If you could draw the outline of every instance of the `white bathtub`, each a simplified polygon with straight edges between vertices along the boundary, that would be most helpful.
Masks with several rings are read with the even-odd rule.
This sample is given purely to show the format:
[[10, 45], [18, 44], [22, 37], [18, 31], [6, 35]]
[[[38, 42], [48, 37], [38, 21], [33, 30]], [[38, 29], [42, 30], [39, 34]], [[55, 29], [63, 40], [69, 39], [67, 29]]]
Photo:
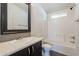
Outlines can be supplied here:
[[49, 39], [43, 41], [48, 42], [51, 44], [54, 44], [66, 47], [72, 48], [76, 48], [76, 45], [72, 43], [63, 41], [64, 42], [59, 42], [51, 40], [47, 40]]
[[50, 49], [60, 53], [71, 56], [73, 56], [78, 55], [75, 53], [77, 53], [76, 49], [76, 45], [68, 42], [58, 42], [50, 40], [43, 40], [46, 42], [50, 42], [48, 43], [52, 44], [52, 49]]

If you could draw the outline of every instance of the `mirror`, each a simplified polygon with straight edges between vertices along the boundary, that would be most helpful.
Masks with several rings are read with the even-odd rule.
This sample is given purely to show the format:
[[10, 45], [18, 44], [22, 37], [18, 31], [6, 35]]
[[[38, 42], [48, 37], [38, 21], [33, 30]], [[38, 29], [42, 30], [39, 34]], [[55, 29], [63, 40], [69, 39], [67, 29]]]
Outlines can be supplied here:
[[1, 3], [1, 10], [2, 14], [1, 12], [2, 20], [1, 18], [2, 23], [1, 21], [2, 25], [2, 28], [1, 26], [2, 30], [2, 34], [13, 33], [17, 33], [26, 32], [30, 32], [31, 31], [30, 26], [31, 28], [30, 22], [31, 18], [30, 13], [30, 3]]
[[7, 5], [8, 9], [7, 7], [7, 29], [10, 30], [27, 30], [28, 28], [28, 6], [27, 5], [22, 3], [21, 4], [17, 4], [13, 3], [15, 4], [10, 3], [8, 4]]

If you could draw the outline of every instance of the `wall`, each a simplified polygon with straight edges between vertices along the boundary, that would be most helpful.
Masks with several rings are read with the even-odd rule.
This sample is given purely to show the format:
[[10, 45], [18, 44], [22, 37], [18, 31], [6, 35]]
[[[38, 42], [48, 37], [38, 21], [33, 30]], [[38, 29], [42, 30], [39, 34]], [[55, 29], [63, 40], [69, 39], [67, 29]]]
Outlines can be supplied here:
[[33, 36], [42, 37], [46, 38], [47, 36], [47, 15], [43, 8], [39, 5], [41, 4], [33, 3], [35, 4], [31, 4], [31, 35]]
[[[48, 39], [53, 40], [53, 41], [62, 43], [65, 42], [70, 43], [71, 40], [72, 42], [72, 38], [70, 37], [75, 36], [75, 31], [74, 27], [75, 29], [74, 20], [74, 8], [73, 10], [67, 9], [63, 9], [65, 10], [61, 10], [48, 14]], [[67, 13], [67, 16], [59, 18], [53, 19], [52, 20], [51, 15], [60, 14], [62, 13]]]
[[9, 41], [9, 40], [13, 40], [18, 38], [29, 37], [31, 36], [31, 33], [29, 32], [27, 33], [22, 33], [10, 34], [0, 35], [0, 42]]
[[[79, 55], [79, 22], [76, 22], [75, 25], [75, 29], [76, 41], [76, 45], [77, 51], [76, 49], [76, 54]], [[77, 3], [76, 2], [75, 11], [75, 20], [79, 20], [79, 4]]]

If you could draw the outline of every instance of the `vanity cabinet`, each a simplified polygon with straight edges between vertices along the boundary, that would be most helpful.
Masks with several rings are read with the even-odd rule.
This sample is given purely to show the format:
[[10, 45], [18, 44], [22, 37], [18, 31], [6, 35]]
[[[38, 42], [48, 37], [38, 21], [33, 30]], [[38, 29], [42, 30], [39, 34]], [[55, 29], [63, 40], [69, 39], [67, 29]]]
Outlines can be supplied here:
[[25, 48], [21, 50], [10, 55], [11, 56], [29, 56], [29, 52], [28, 48]]
[[[38, 43], [33, 45], [34, 49], [34, 53], [33, 51], [34, 56], [42, 56], [42, 43], [40, 42]], [[33, 49], [33, 48], [32, 47], [32, 49]]]
[[38, 42], [32, 45], [21, 50], [17, 52], [10, 55], [11, 56], [42, 56], [42, 42], [40, 42], [42, 41]]

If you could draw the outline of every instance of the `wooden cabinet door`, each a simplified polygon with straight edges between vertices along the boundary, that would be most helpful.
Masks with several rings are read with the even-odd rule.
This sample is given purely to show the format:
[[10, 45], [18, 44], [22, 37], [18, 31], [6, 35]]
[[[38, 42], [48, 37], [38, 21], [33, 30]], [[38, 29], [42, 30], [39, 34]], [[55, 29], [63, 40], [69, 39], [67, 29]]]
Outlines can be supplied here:
[[33, 45], [32, 49], [34, 54], [34, 56], [42, 56], [42, 42], [41, 41]]
[[30, 56], [29, 53], [29, 52], [28, 48], [24, 48], [26, 49], [23, 49], [9, 56]]

